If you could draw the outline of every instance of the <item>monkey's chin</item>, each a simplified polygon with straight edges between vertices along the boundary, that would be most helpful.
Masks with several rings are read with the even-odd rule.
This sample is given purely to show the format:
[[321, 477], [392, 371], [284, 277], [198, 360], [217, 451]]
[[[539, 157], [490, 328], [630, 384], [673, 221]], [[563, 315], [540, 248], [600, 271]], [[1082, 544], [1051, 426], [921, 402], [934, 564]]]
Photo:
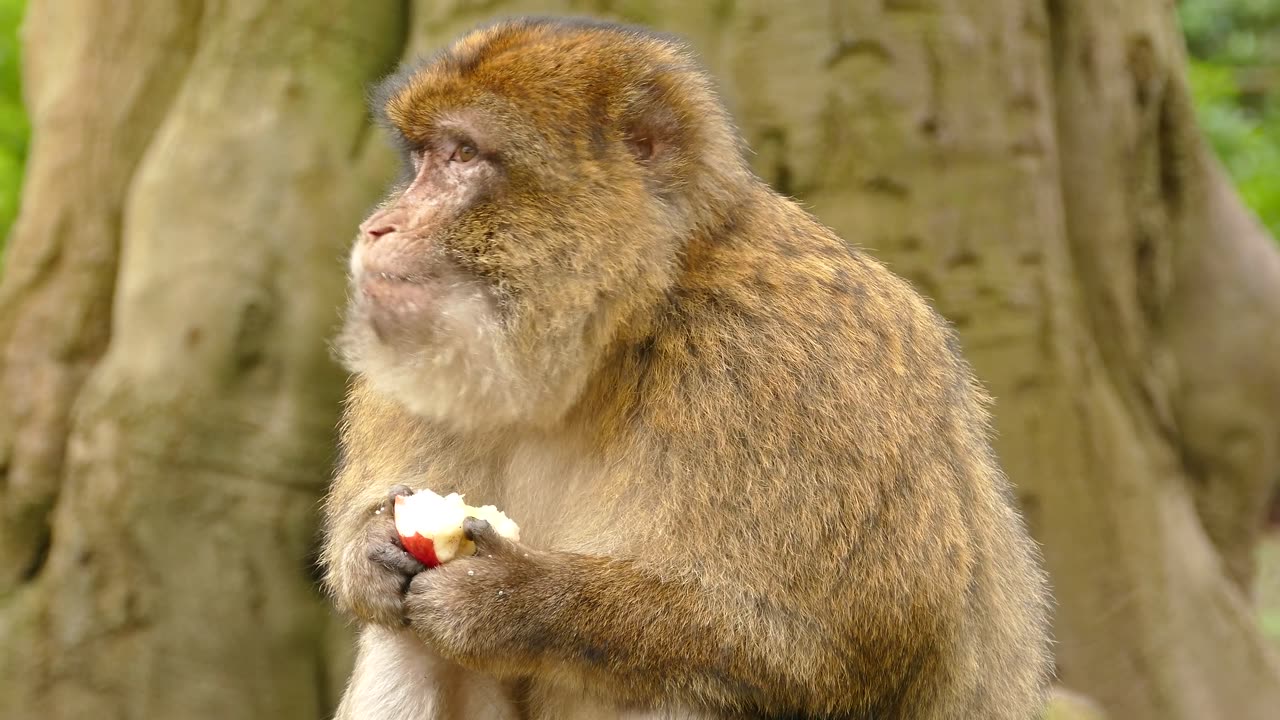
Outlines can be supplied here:
[[398, 403], [415, 415], [461, 429], [516, 423], [529, 413], [529, 388], [513, 362], [493, 304], [480, 287], [462, 284], [423, 289], [397, 286], [376, 287], [369, 293], [357, 282], [336, 347], [347, 369], [363, 376], [373, 390]]
[[377, 338], [386, 344], [409, 349], [429, 339], [431, 326], [437, 323], [431, 314], [438, 311], [441, 289], [428, 283], [416, 282], [379, 273], [366, 273], [357, 279], [355, 289], [360, 313], [366, 319]]

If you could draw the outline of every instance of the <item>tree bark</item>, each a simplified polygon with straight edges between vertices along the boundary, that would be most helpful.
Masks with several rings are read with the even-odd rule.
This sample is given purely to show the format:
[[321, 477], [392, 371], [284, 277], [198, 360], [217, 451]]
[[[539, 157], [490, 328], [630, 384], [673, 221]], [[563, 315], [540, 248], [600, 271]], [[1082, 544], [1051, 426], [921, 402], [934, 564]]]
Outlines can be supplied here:
[[314, 541], [315, 508], [329, 475], [333, 428], [344, 379], [325, 348], [343, 298], [342, 253], [355, 225], [385, 180], [389, 157], [366, 121], [362, 92], [397, 61], [403, 43], [404, 9], [395, 3], [260, 1], [162, 3], [65, 1], [32, 3], [23, 34], [34, 139], [20, 217], [6, 264], [0, 342], [6, 398], [0, 428], [5, 463], [0, 574], [0, 714], [4, 718], [317, 718], [327, 713], [334, 693], [325, 663], [330, 616], [305, 560]]
[[1047, 503], [1045, 512], [1059, 515], [1058, 531], [1042, 535], [1051, 557], [1073, 555], [1071, 570], [1051, 567], [1060, 595], [1060, 663], [1119, 717], [1266, 717], [1280, 706], [1280, 661], [1262, 637], [1248, 597], [1270, 486], [1280, 469], [1280, 256], [1255, 219], [1244, 210], [1198, 133], [1183, 71], [1185, 60], [1172, 4], [1114, 2], [1049, 4], [1062, 192], [1073, 279], [1082, 301], [1075, 320], [1093, 341], [1088, 370], [1110, 407], [1084, 415], [1089, 492]]
[[63, 0], [35, 5], [27, 26], [28, 78], [35, 136], [20, 219], [0, 291], [0, 384], [10, 401], [0, 412], [3, 515], [0, 534], [0, 717], [319, 717], [346, 673], [345, 638], [315, 594], [305, 566], [341, 380], [321, 342], [337, 320], [343, 243], [390, 168], [364, 120], [360, 92], [402, 52], [412, 57], [499, 13], [592, 13], [671, 29], [688, 37], [720, 80], [764, 177], [918, 285], [960, 329], [967, 354], [997, 398], [998, 449], [1044, 551], [1057, 593], [1060, 678], [1119, 718], [1263, 718], [1280, 706], [1280, 662], [1261, 639], [1248, 600], [1258, 528], [1280, 456], [1280, 254], [1239, 202], [1193, 126], [1172, 4], [1161, 0], [901, 0], [787, 3], [590, 0], [317, 4], [260, 0], [163, 6]]

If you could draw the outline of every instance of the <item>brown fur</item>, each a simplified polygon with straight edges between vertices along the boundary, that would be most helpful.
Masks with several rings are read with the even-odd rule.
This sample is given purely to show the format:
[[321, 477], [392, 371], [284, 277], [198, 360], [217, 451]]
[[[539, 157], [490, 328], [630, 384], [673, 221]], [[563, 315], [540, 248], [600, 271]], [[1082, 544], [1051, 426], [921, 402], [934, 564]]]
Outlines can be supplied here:
[[[447, 708], [469, 693], [489, 692], [493, 717], [661, 717], [1029, 720], [1041, 712], [1049, 666], [1044, 579], [989, 445], [987, 404], [946, 325], [909, 286], [751, 175], [730, 121], [686, 49], [669, 38], [607, 24], [513, 20], [470, 33], [435, 59], [390, 81], [377, 102], [414, 161], [416, 180], [378, 216], [394, 232], [364, 235], [360, 249], [422, 269], [443, 262], [454, 279], [398, 305], [359, 277], [343, 350], [357, 374], [342, 431], [344, 462], [327, 504], [326, 578], [339, 607], [455, 675], [446, 682], [364, 649], [351, 694], [400, 694], [428, 717], [483, 717]], [[483, 552], [424, 573], [370, 560], [370, 553], [396, 552], [387, 513], [374, 514], [394, 484], [466, 493], [469, 502], [498, 504], [522, 525], [524, 545], [509, 545], [475, 527]], [[403, 328], [450, 313], [463, 304], [487, 350], [445, 324], [423, 337]], [[481, 150], [482, 165], [448, 165], [435, 151], [458, 132]], [[374, 709], [347, 703], [346, 717], [401, 717]], [[508, 681], [508, 691], [484, 690], [487, 677]], [[461, 187], [453, 200], [431, 199], [445, 187]], [[385, 321], [390, 306], [408, 309]]]

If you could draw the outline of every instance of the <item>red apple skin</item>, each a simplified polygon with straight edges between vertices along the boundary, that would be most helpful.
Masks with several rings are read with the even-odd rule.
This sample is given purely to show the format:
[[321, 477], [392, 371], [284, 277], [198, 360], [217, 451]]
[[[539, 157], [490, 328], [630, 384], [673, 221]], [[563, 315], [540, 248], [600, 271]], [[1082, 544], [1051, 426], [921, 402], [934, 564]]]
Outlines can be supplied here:
[[434, 543], [431, 539], [416, 533], [412, 537], [400, 536], [404, 549], [429, 568], [437, 567], [440, 563], [434, 550]]

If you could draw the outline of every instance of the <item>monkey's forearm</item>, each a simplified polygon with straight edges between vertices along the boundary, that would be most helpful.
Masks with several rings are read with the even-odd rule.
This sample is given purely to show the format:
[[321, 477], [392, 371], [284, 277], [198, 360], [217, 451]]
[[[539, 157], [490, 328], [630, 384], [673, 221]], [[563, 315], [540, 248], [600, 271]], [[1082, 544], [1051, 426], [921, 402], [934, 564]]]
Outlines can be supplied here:
[[791, 677], [792, 664], [782, 668], [760, 643], [763, 632], [744, 615], [728, 613], [723, 603], [712, 602], [702, 589], [692, 585], [667, 582], [629, 562], [553, 552], [535, 559], [531, 568], [472, 595], [473, 606], [459, 611], [470, 617], [504, 617], [505, 622], [468, 623], [475, 644], [454, 647], [457, 660], [483, 671], [521, 676], [535, 669], [550, 677], [569, 677], [616, 697], [643, 704], [657, 697], [679, 697], [693, 705], [731, 710], [788, 710], [804, 706], [801, 687], [812, 686], [812, 679]]

